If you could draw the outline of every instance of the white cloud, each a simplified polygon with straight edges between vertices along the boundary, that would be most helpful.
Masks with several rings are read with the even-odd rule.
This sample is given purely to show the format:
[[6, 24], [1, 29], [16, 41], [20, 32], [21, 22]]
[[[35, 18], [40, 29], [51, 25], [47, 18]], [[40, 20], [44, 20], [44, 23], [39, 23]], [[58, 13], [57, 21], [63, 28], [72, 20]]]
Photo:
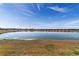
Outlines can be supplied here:
[[70, 21], [65, 21], [63, 24], [62, 22], [63, 26], [61, 27], [66, 28], [75, 28], [75, 29], [79, 28], [79, 20], [72, 20]]
[[0, 3], [0, 6], [5, 5], [2, 3]]
[[51, 6], [53, 7], [48, 7], [49, 9], [54, 10], [60, 12], [66, 12], [66, 8], [61, 7], [57, 6]]
[[75, 24], [79, 23], [79, 20], [75, 20], [69, 23], [70, 24]]
[[[32, 16], [36, 14], [31, 10], [29, 8], [25, 8], [25, 6], [24, 5], [20, 5], [20, 6], [17, 4], [12, 4], [17, 8], [15, 9], [16, 11], [17, 12], [24, 15], [28, 16]], [[27, 6], [26, 5], [26, 7], [27, 7]]]
[[37, 7], [40, 12], [40, 6], [41, 5], [37, 4]]
[[66, 23], [68, 25], [72, 25], [79, 24], [79, 20], [73, 20]]

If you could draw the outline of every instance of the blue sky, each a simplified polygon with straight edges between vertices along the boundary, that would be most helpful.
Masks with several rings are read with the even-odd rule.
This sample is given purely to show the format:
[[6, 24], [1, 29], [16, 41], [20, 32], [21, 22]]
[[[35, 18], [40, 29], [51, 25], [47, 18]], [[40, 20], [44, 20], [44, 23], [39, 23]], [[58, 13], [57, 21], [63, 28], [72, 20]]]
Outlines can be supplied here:
[[79, 3], [20, 3], [12, 4], [14, 3], [10, 4], [10, 3], [5, 4], [1, 3], [0, 6], [0, 27], [5, 28], [79, 28]]

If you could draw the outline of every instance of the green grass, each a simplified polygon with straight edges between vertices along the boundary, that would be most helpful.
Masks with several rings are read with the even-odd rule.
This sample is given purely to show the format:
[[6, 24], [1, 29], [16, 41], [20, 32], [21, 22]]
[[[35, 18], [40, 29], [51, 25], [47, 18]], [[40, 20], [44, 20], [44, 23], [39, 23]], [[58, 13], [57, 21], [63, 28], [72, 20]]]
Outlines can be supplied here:
[[57, 46], [53, 44], [49, 44], [44, 47], [48, 50], [53, 50], [57, 48]]
[[1, 32], [0, 34], [2, 34]]
[[73, 54], [78, 55], [79, 55], [79, 51], [74, 51]]

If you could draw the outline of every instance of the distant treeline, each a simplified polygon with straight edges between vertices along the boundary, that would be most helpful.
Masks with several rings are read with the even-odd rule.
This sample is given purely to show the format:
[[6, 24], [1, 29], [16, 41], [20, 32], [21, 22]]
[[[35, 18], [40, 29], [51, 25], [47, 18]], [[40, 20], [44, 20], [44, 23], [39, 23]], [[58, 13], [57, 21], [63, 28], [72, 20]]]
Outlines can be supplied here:
[[26, 31], [27, 32], [28, 31], [33, 32], [33, 31], [46, 32], [79, 32], [79, 29], [27, 29], [15, 28], [0, 28], [0, 32], [13, 32], [22, 31]]

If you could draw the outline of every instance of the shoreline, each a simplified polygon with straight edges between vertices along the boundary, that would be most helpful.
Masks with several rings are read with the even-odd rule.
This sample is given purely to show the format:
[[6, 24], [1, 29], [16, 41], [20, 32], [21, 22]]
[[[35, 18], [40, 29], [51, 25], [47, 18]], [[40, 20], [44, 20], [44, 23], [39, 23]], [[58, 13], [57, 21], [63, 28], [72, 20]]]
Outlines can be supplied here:
[[17, 41], [15, 40], [22, 41], [79, 41], [78, 39], [0, 39], [1, 40], [14, 40]]

